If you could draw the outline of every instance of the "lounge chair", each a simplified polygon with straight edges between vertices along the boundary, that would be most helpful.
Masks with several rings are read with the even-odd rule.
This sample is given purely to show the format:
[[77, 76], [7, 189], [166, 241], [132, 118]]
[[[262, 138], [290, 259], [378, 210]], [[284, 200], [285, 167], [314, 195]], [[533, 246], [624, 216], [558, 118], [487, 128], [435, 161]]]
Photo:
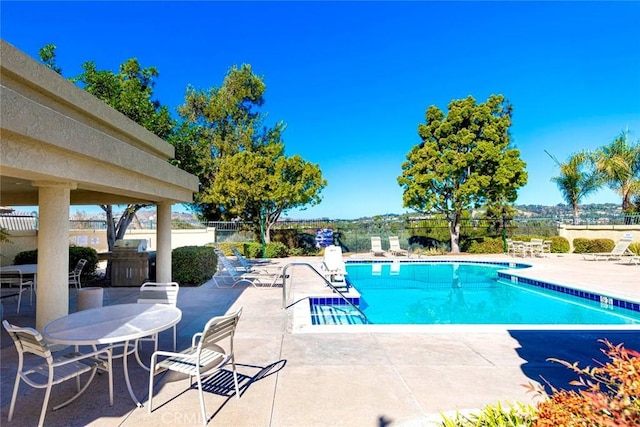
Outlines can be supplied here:
[[632, 233], [625, 233], [622, 237], [616, 244], [612, 251], [608, 253], [592, 253], [584, 254], [584, 260], [620, 260], [626, 256], [631, 256], [633, 257], [637, 255], [628, 249], [633, 239]]
[[398, 236], [389, 236], [389, 251], [392, 255], [403, 256], [408, 256], [408, 251], [400, 247], [399, 238]]
[[345, 264], [342, 255], [342, 251], [339, 246], [331, 245], [326, 247], [325, 246], [323, 260], [321, 268], [326, 279], [332, 282], [344, 282], [344, 276], [347, 274]]
[[218, 266], [220, 270], [233, 280], [231, 286], [220, 286], [215, 274], [213, 277], [215, 283], [218, 288], [227, 287], [232, 287], [239, 283], [244, 282], [250, 284], [255, 287], [273, 287], [278, 279], [282, 275], [279, 273], [274, 274], [266, 273], [242, 272], [238, 270], [228, 258], [218, 249], [214, 249], [218, 259]]
[[271, 270], [276, 269], [280, 270], [279, 268], [274, 266], [270, 267], [264, 266], [257, 266], [249, 262], [239, 251], [236, 247], [231, 247], [232, 252], [233, 252], [241, 266], [242, 272], [247, 273], [265, 274], [272, 275], [277, 273]]
[[381, 242], [381, 238], [378, 236], [372, 236], [371, 239], [371, 248], [370, 252], [375, 256], [384, 256], [385, 252], [382, 248]]

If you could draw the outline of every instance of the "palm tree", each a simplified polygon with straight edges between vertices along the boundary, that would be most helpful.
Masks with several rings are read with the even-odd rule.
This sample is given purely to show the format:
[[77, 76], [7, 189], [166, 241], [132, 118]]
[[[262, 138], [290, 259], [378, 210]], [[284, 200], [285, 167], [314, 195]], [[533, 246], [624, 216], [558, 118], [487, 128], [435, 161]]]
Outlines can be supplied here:
[[640, 140], [632, 144], [629, 140], [630, 132], [627, 130], [622, 132], [610, 144], [603, 147], [596, 153], [596, 166], [599, 172], [603, 173], [604, 179], [608, 186], [622, 197], [622, 208], [623, 212], [630, 212], [632, 209], [632, 199], [633, 195], [640, 195]]
[[578, 222], [578, 216], [579, 204], [583, 198], [598, 190], [602, 184], [602, 175], [594, 166], [593, 156], [585, 150], [571, 155], [566, 163], [561, 163], [555, 158], [551, 154], [547, 153], [556, 163], [559, 167], [560, 171], [560, 175], [556, 177], [552, 177], [550, 181], [555, 182], [565, 201], [572, 206], [573, 214], [573, 223], [575, 226]]

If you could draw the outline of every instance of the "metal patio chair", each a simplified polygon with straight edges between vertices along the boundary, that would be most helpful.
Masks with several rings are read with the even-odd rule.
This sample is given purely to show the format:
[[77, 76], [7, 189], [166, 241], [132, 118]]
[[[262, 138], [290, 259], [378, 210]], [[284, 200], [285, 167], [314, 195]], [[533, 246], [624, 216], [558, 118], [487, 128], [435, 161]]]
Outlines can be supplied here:
[[[53, 408], [54, 411], [63, 407], [75, 400], [85, 391], [94, 378], [98, 369], [108, 372], [109, 380], [109, 402], [113, 407], [113, 387], [111, 350], [107, 349], [96, 350], [88, 353], [72, 352], [54, 358], [51, 349], [44, 340], [41, 334], [33, 328], [19, 327], [11, 324], [4, 319], [3, 325], [13, 340], [19, 357], [15, 383], [9, 410], [8, 421], [12, 421], [20, 383], [22, 381], [34, 388], [46, 389], [43, 405], [41, 411], [38, 426], [43, 425], [51, 392], [52, 386], [76, 377], [77, 393], [69, 399]], [[24, 359], [24, 353], [29, 353], [44, 358], [45, 362], [25, 370]], [[80, 375], [90, 372], [90, 376], [84, 386], [80, 387]], [[105, 355], [105, 359], [100, 358], [99, 355]]]
[[87, 262], [87, 259], [80, 259], [77, 263], [75, 268], [69, 274], [69, 285], [74, 285], [77, 289], [81, 289], [81, 274], [83, 269]]

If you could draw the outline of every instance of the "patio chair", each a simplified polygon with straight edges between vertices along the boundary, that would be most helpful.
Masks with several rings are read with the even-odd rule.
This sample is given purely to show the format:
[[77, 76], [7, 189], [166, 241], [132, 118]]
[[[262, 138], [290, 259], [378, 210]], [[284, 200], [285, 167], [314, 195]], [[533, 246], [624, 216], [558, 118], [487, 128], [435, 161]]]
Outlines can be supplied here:
[[375, 256], [379, 255], [384, 256], [385, 252], [382, 248], [381, 242], [381, 238], [378, 236], [371, 236], [371, 248], [370, 252]]
[[392, 255], [403, 256], [408, 256], [408, 251], [400, 247], [399, 237], [397, 236], [389, 236], [389, 245], [390, 243], [389, 251]]
[[230, 277], [233, 281], [230, 286], [220, 286], [215, 274], [213, 277], [214, 282], [218, 288], [227, 287], [232, 287], [241, 282], [245, 282], [255, 287], [273, 287], [278, 279], [282, 275], [279, 273], [274, 274], [266, 272], [262, 273], [254, 272], [244, 273], [238, 270], [228, 258], [218, 249], [213, 249], [218, 259], [218, 265], [219, 271], [223, 271], [223, 275]]
[[76, 289], [81, 289], [81, 274], [83, 269], [87, 262], [87, 259], [79, 259], [74, 269], [69, 274], [69, 285], [74, 285]]
[[[52, 386], [76, 377], [77, 393], [69, 399], [53, 408], [54, 411], [69, 404], [82, 394], [93, 380], [98, 369], [108, 371], [109, 391], [109, 404], [113, 407], [113, 387], [111, 350], [107, 348], [86, 353], [72, 352], [54, 358], [51, 349], [44, 340], [41, 334], [33, 328], [19, 327], [11, 324], [4, 319], [3, 325], [13, 340], [19, 357], [15, 383], [9, 410], [8, 421], [12, 420], [21, 380], [32, 387], [46, 390], [38, 425], [43, 425], [51, 392]], [[33, 363], [29, 363], [30, 368], [25, 368], [24, 353], [30, 353], [45, 359], [44, 363], [31, 367]], [[90, 376], [84, 386], [80, 387], [80, 375], [90, 372]], [[103, 355], [104, 359], [98, 356]]]
[[330, 282], [344, 282], [344, 276], [347, 274], [345, 264], [343, 259], [341, 246], [330, 245], [324, 248], [323, 263], [322, 261], [321, 269], [325, 278]]
[[30, 306], [32, 306], [33, 300], [33, 294], [34, 282], [29, 280], [24, 280], [22, 273], [20, 270], [5, 269], [0, 272], [0, 283], [9, 285], [10, 287], [17, 286], [18, 288], [17, 294], [8, 295], [13, 296], [17, 295], [17, 309], [16, 313], [20, 313], [21, 302], [23, 293], [28, 291], [30, 298]]
[[[210, 376], [221, 370], [224, 366], [231, 363], [236, 395], [240, 399], [240, 393], [235, 363], [233, 342], [235, 331], [242, 311], [241, 307], [238, 311], [227, 315], [214, 317], [208, 321], [202, 332], [196, 333], [192, 338], [191, 346], [179, 353], [162, 351], [154, 352], [151, 358], [151, 366], [149, 382], [149, 390], [148, 413], [152, 413], [153, 381], [156, 374], [169, 370], [189, 375], [190, 389], [193, 385], [193, 377], [196, 377], [198, 387], [202, 421], [206, 427], [208, 420], [205, 407], [203, 391], [203, 375], [207, 374]], [[226, 350], [219, 343], [228, 339], [228, 346]]]
[[616, 244], [612, 251], [608, 253], [588, 253], [583, 255], [585, 260], [620, 260], [626, 256], [637, 256], [629, 248], [630, 244], [632, 243], [633, 237], [631, 233], [625, 233], [622, 237]]
[[[175, 282], [160, 283], [156, 282], [146, 282], [141, 285], [137, 303], [150, 304], [166, 304], [176, 306], [179, 292], [179, 284]], [[138, 342], [143, 341], [152, 341], [154, 344], [154, 351], [157, 351], [158, 347], [158, 335], [157, 333], [151, 336], [139, 339]], [[173, 351], [176, 351], [177, 325], [173, 325]]]

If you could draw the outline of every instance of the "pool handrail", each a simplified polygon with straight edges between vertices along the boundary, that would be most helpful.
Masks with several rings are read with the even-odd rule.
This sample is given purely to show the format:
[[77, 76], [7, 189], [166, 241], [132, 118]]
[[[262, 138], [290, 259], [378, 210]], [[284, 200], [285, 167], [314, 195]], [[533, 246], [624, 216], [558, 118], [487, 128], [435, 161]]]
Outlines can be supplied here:
[[311, 264], [303, 262], [293, 262], [285, 265], [282, 269], [283, 286], [282, 303], [282, 308], [284, 309], [289, 308], [286, 306], [287, 296], [287, 291], [286, 280], [288, 276], [286, 273], [289, 267], [298, 266], [304, 266], [308, 267], [320, 277], [325, 283], [329, 287], [341, 297], [344, 301], [358, 312], [362, 317], [365, 324], [369, 323], [367, 316], [363, 313], [361, 309], [354, 304], [338, 289], [329, 281], [315, 268]]

